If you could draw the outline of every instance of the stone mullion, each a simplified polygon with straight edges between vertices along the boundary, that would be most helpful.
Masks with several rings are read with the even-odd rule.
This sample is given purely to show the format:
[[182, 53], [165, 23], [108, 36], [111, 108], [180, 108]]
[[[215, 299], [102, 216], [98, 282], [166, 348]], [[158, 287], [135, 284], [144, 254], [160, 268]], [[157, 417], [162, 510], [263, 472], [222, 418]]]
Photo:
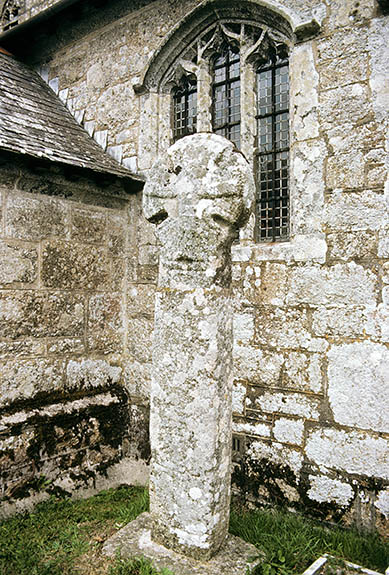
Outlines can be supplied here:
[[197, 86], [198, 91], [197, 94], [197, 132], [212, 132], [212, 76], [210, 72], [209, 60], [201, 59], [198, 65], [198, 70], [197, 77], [198, 81]]
[[255, 78], [255, 72], [254, 68], [251, 64], [242, 65], [241, 72], [241, 150], [252, 167], [254, 166], [254, 155], [253, 153], [255, 145], [256, 129], [256, 121], [255, 117], [256, 113], [256, 101]]
[[[247, 62], [244, 54], [246, 46], [242, 46], [241, 51], [241, 150], [249, 163], [254, 174], [254, 155], [256, 135], [256, 75], [254, 65]], [[252, 213], [247, 223], [240, 231], [240, 241], [252, 241], [254, 236], [255, 220], [255, 214]]]

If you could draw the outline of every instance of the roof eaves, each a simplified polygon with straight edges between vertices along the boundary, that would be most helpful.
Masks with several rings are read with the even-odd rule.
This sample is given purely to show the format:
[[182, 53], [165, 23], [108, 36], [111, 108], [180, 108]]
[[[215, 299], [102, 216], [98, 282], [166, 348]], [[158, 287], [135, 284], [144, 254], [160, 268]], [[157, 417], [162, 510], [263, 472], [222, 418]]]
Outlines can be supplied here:
[[[75, 167], [130, 180], [140, 186], [144, 184], [144, 179], [120, 164], [99, 146], [76, 121], [61, 101], [35, 72], [26, 67], [5, 50], [0, 50], [0, 103], [1, 107], [0, 146], [1, 150], [39, 159], [45, 159], [55, 163]], [[34, 90], [23, 98], [24, 92], [29, 90], [29, 86], [34, 86]], [[61, 130], [70, 137], [55, 137]], [[14, 103], [12, 97], [15, 92], [18, 96]], [[13, 73], [15, 81], [10, 81]]]
[[9, 152], [28, 157], [43, 160], [70, 168], [72, 167], [96, 173], [104, 174], [122, 179], [127, 179], [139, 185], [139, 188], [143, 187], [145, 181], [143, 177], [132, 173], [128, 169], [118, 165], [117, 169], [115, 168], [98, 166], [94, 165], [93, 167], [89, 164], [81, 160], [76, 162], [73, 158], [69, 158], [69, 162], [64, 158], [64, 154], [58, 155], [54, 152], [49, 156], [47, 153], [36, 151], [27, 150], [19, 147], [17, 145], [13, 146], [9, 142], [5, 143], [0, 139], [0, 151]]

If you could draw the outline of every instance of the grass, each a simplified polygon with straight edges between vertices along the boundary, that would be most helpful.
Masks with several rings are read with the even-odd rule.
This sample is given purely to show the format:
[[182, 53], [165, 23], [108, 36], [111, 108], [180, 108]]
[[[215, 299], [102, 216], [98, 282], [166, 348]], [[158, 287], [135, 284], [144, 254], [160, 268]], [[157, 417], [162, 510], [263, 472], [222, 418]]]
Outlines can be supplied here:
[[114, 565], [111, 566], [109, 570], [109, 575], [174, 575], [167, 569], [163, 569], [160, 571], [156, 570], [148, 560], [143, 558], [135, 559], [123, 560], [118, 557], [115, 561]]
[[[169, 575], [168, 571], [156, 571], [148, 561], [141, 559], [123, 560], [119, 557], [111, 560], [101, 555], [102, 544], [108, 537], [148, 508], [148, 494], [143, 488], [123, 486], [115, 490], [108, 490], [86, 500], [76, 501], [65, 499], [52, 499], [37, 506], [33, 513], [16, 516], [0, 523], [0, 575]], [[379, 571], [384, 572], [389, 559], [389, 543], [372, 534], [361, 535], [354, 531], [340, 528], [327, 528], [294, 514], [280, 511], [257, 510], [249, 511], [233, 509], [231, 514], [230, 531], [257, 546], [265, 555], [262, 565], [256, 570], [259, 575], [290, 575], [300, 573], [321, 554], [328, 553]]]
[[253, 511], [237, 510], [233, 509], [231, 513], [230, 526], [230, 532], [252, 543], [259, 549], [263, 550], [265, 554], [263, 564], [257, 571], [265, 575], [302, 573], [309, 565], [321, 555], [327, 553], [378, 571], [384, 572], [388, 565], [389, 557], [389, 542], [385, 542], [376, 534], [361, 534], [354, 530], [350, 530], [339, 527], [328, 527], [290, 512], [258, 509]]
[[[95, 573], [88, 560], [85, 565], [77, 565], [81, 557], [90, 554], [96, 556], [105, 539], [148, 508], [148, 494], [142, 487], [122, 487], [118, 489], [105, 491], [86, 500], [74, 501], [67, 499], [52, 499], [37, 506], [33, 513], [20, 515], [0, 523], [0, 575], [69, 575]], [[100, 569], [101, 573], [105, 573], [104, 569]]]

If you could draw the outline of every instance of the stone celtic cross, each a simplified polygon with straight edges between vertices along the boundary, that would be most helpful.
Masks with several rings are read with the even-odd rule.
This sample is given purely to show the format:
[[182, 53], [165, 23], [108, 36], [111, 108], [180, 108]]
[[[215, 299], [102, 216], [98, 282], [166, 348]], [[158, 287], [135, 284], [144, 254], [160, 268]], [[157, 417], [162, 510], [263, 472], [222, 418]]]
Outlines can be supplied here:
[[152, 527], [151, 536], [154, 541], [190, 557], [206, 561], [217, 552], [227, 536], [230, 499], [231, 444], [232, 344], [232, 310], [230, 294], [231, 245], [237, 230], [246, 220], [253, 200], [254, 188], [252, 173], [243, 155], [225, 138], [212, 134], [197, 134], [177, 141], [153, 167], [144, 190], [143, 210], [146, 218], [156, 224], [156, 232], [160, 245], [159, 281], [156, 302], [153, 348], [153, 376], [151, 394], [151, 442], [152, 454], [150, 492]]
[[250, 557], [259, 555], [255, 547], [228, 533], [230, 499], [232, 392], [232, 308], [230, 290], [231, 245], [238, 229], [247, 219], [254, 196], [254, 183], [251, 169], [242, 154], [226, 138], [208, 133], [199, 133], [177, 141], [152, 168], [144, 190], [143, 207], [146, 218], [156, 224], [156, 232], [160, 245], [159, 278], [155, 309], [150, 434], [152, 455], [150, 485], [150, 514], [144, 513], [121, 530], [105, 543], [103, 552], [112, 556], [119, 548], [123, 556], [147, 556], [157, 568], [167, 567], [178, 575], [239, 575], [246, 573]]

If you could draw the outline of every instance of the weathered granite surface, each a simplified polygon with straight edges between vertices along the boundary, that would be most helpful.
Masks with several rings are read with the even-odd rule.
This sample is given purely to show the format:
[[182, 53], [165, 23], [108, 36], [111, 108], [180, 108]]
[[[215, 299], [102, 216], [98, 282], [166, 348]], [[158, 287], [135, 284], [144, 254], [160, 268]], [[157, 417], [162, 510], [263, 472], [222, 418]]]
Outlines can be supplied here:
[[[283, 504], [314, 516], [388, 531], [389, 507], [387, 401], [389, 298], [388, 183], [388, 99], [389, 27], [386, 0], [251, 0], [236, 2], [225, 0], [112, 0], [103, 4], [90, 0], [79, 0], [68, 10], [23, 34], [13, 27], [14, 40], [2, 44], [37, 69], [91, 136], [125, 165], [146, 174], [158, 156], [171, 144], [171, 93], [135, 92], [150, 67], [160, 71], [158, 54], [163, 54], [169, 71], [188, 48], [186, 38], [198, 40], [205, 31], [202, 7], [207, 4], [206, 14], [225, 14], [230, 24], [243, 7], [258, 15], [264, 6], [286, 18], [293, 29], [315, 19], [321, 28], [310, 37], [289, 38], [290, 102], [290, 239], [279, 243], [258, 244], [253, 235], [254, 212], [233, 251], [234, 313], [234, 487], [246, 498]], [[108, 240], [116, 252], [106, 271], [102, 260], [94, 269], [94, 279], [111, 272], [116, 290], [123, 289], [123, 310], [125, 314], [123, 379], [127, 392], [147, 403], [151, 376], [151, 339], [159, 250], [153, 227], [141, 214], [141, 198], [128, 209], [130, 224], [123, 254], [118, 251], [119, 240]], [[37, 209], [29, 202], [34, 216], [28, 219], [18, 200], [9, 202], [8, 176], [3, 176], [0, 229], [7, 225], [2, 253], [11, 266], [0, 267], [0, 275], [8, 286], [30, 285], [39, 269], [41, 254], [34, 225], [55, 240], [68, 234], [55, 202]], [[252, 163], [256, 149], [255, 69], [241, 66], [242, 149]], [[104, 290], [90, 300], [99, 304], [87, 324], [100, 333], [89, 336], [100, 353], [105, 340], [111, 349], [117, 339], [117, 323], [104, 320], [114, 312]], [[1, 352], [33, 357], [38, 373], [45, 373], [38, 359], [45, 344], [33, 335], [28, 341], [0, 339]], [[198, 104], [198, 126], [209, 130], [212, 114], [209, 70], [202, 70]], [[87, 229], [95, 229], [99, 238], [99, 217], [83, 213], [75, 218], [69, 240], [80, 242], [88, 238]], [[62, 191], [60, 185], [40, 181], [36, 173], [34, 181], [19, 180], [25, 191], [43, 189], [55, 196]], [[49, 339], [50, 353], [78, 353], [78, 338], [55, 342]], [[28, 0], [25, 7], [49, 7], [53, 0]], [[83, 266], [89, 259], [74, 248], [71, 259]], [[50, 300], [49, 329], [55, 329], [56, 305]], [[98, 370], [86, 368], [80, 370], [90, 382]], [[65, 279], [78, 285], [78, 273]], [[95, 205], [89, 189], [87, 204]], [[170, 38], [180, 39], [171, 47]], [[26, 227], [22, 232], [16, 219]]]
[[120, 530], [103, 545], [102, 553], [109, 556], [114, 556], [119, 549], [123, 558], [132, 557], [145, 557], [152, 560], [154, 566], [159, 569], [166, 568], [176, 575], [249, 575], [258, 563], [261, 552], [254, 546], [233, 535], [228, 536], [217, 555], [206, 561], [200, 561], [183, 555], [154, 542], [151, 537], [151, 516], [147, 513], [143, 513], [135, 520]]
[[148, 406], [124, 386], [124, 366], [128, 358], [124, 344], [126, 331], [124, 294], [127, 283], [127, 264], [134, 247], [130, 239], [135, 225], [129, 215], [137, 197], [126, 192], [122, 179], [81, 172], [72, 167], [70, 176], [66, 167], [0, 151], [0, 162], [0, 517], [19, 511], [53, 494], [80, 495], [123, 483], [144, 482], [147, 477], [148, 439]]
[[254, 194], [253, 178], [248, 163], [229, 141], [213, 134], [198, 134], [181, 139], [174, 144], [152, 169], [144, 191], [143, 208], [148, 220], [157, 224], [156, 231], [161, 247], [153, 342], [153, 370], [151, 389], [151, 450], [150, 503], [153, 541], [189, 556], [206, 560], [216, 553], [227, 536], [230, 500], [232, 397], [232, 304], [230, 294], [230, 252], [235, 230], [246, 221]]

